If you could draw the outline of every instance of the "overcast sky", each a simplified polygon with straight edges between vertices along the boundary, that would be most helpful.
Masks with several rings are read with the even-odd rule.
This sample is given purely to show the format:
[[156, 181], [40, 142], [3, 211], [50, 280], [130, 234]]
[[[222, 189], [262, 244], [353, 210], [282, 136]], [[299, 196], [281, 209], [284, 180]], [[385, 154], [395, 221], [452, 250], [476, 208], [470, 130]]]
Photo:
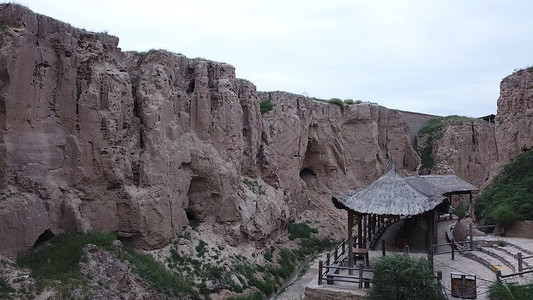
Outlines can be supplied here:
[[391, 108], [441, 115], [457, 114], [475, 117], [495, 113], [500, 81], [516, 69], [533, 65], [533, 0], [444, 0], [440, 1], [402, 0], [379, 1], [375, 0], [273, 0], [263, 1], [241, 0], [234, 1], [210, 0], [165, 1], [161, 0], [125, 1], [99, 0], [24, 0], [16, 2], [27, 6], [35, 12], [50, 16], [91, 31], [105, 31], [120, 38], [119, 46], [124, 50], [164, 49], [183, 54], [191, 58], [200, 57], [235, 65], [237, 77], [252, 81], [259, 91], [281, 90], [326, 99], [334, 97], [375, 102]]

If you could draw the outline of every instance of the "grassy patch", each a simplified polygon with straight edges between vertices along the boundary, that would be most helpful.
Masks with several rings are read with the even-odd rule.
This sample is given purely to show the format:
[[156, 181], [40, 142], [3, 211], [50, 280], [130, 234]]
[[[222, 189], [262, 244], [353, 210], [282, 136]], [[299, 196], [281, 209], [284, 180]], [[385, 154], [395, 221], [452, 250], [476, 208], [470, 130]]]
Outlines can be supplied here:
[[272, 99], [265, 99], [267, 100], [262, 100], [260, 103], [260, 113], [263, 114], [264, 114], [272, 110], [274, 106], [274, 105], [271, 100]]
[[17, 259], [17, 264], [22, 267], [31, 269], [32, 277], [38, 279], [51, 279], [66, 283], [72, 280], [81, 279], [81, 274], [78, 264], [82, 257], [83, 251], [83, 247], [90, 243], [108, 250], [112, 249], [112, 243], [115, 239], [114, 235], [94, 231], [83, 234], [77, 234], [67, 233], [59, 235], [50, 240], [49, 244], [37, 252], [22, 256]]
[[143, 278], [153, 287], [157, 290], [170, 296], [181, 297], [190, 296], [194, 298], [199, 298], [199, 294], [194, 288], [194, 283], [191, 279], [176, 272], [172, 272], [161, 263], [155, 260], [151, 255], [140, 253], [128, 247], [122, 254], [121, 257], [131, 263], [135, 272]]
[[481, 219], [484, 224], [497, 224], [506, 227], [512, 227], [516, 221], [523, 220], [533, 220], [533, 167], [533, 149], [520, 154], [513, 159], [494, 180], [492, 184], [487, 188], [476, 198], [475, 207], [475, 213]]
[[243, 180], [243, 184], [251, 191], [255, 194], [258, 195], [266, 195], [266, 191], [265, 187], [258, 182], [256, 181], [249, 180], [246, 178], [244, 179]]
[[[54, 286], [65, 297], [69, 297], [72, 290], [79, 287], [83, 287], [87, 290], [83, 281], [81, 272], [79, 267], [79, 263], [83, 258], [83, 248], [88, 244], [92, 244], [107, 250], [113, 249], [112, 244], [115, 239], [115, 235], [93, 231], [83, 234], [65, 233], [52, 238], [46, 246], [35, 253], [31, 253], [18, 257], [16, 262], [18, 266], [31, 269], [31, 275], [36, 281], [37, 290], [41, 290], [46, 286]], [[60, 282], [59, 286], [56, 282]]]
[[524, 285], [520, 285], [513, 283], [508, 284], [504, 285], [501, 283], [495, 283], [490, 286], [488, 294], [489, 299], [494, 300], [506, 300], [510, 299], [519, 300], [526, 300], [533, 299], [533, 284]]

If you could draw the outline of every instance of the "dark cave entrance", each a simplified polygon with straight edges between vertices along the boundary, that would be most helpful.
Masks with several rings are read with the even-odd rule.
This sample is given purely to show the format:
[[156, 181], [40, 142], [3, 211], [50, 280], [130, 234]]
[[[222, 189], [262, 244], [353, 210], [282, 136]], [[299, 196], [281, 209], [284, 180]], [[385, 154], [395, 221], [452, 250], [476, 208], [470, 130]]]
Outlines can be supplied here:
[[42, 246], [48, 241], [52, 239], [55, 235], [50, 229], [46, 229], [37, 239], [31, 249], [34, 250]]

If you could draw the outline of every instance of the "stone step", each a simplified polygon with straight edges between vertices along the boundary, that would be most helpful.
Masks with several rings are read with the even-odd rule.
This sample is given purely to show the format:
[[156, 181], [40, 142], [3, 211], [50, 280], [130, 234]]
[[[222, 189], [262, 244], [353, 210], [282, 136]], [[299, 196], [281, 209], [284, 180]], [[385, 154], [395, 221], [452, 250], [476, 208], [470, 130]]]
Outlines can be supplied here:
[[488, 254], [481, 251], [465, 251], [462, 255], [477, 262], [494, 271], [495, 267], [502, 271], [502, 274], [514, 273], [514, 271], [509, 267], [497, 258], [493, 257]]
[[[497, 249], [497, 251], [503, 252], [507, 254], [507, 256], [511, 258], [510, 261], [512, 261], [514, 265], [518, 266], [518, 253], [522, 253], [523, 256], [530, 256], [530, 254], [528, 253], [524, 253], [521, 249], [517, 248], [511, 244], [507, 244], [507, 245], [503, 247], [495, 245], [489, 246], [489, 247], [493, 249]], [[523, 260], [523, 268], [528, 268], [533, 266], [533, 258], [529, 258], [531, 259], [527, 259]]]
[[506, 266], [512, 270], [512, 272], [516, 272], [518, 265], [517, 259], [511, 254], [500, 249], [501, 247], [495, 248], [497, 247], [482, 247], [478, 249], [478, 250], [496, 259]]

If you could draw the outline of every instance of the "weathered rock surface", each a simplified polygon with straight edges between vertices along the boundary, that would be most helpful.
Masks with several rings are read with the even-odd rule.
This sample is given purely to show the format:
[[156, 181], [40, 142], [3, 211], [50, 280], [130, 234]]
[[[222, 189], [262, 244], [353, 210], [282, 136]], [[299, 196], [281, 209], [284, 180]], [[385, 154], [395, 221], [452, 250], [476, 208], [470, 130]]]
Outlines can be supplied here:
[[498, 155], [494, 131], [494, 125], [482, 120], [474, 119], [471, 121], [467, 121], [452, 122], [447, 125], [441, 138], [433, 145], [433, 154], [435, 161], [435, 166], [431, 172], [435, 174], [451, 174], [456, 175], [479, 187], [483, 186], [489, 179], [491, 175], [491, 167], [493, 162], [497, 161]]
[[494, 123], [479, 120], [450, 122], [446, 127], [441, 137], [433, 145], [433, 157], [435, 161], [435, 165], [431, 172], [438, 174], [455, 174], [482, 188], [489, 184], [492, 180], [510, 160], [520, 153], [533, 148], [533, 69], [529, 68], [513, 74], [503, 79], [500, 86], [500, 96], [498, 100], [498, 111]]
[[118, 258], [116, 254], [104, 250], [93, 245], [87, 245], [84, 249], [84, 260], [80, 264], [80, 269], [86, 283], [86, 287], [90, 288], [88, 293], [83, 287], [72, 291], [72, 296], [79, 299], [83, 298], [102, 299], [149, 299], [153, 300], [160, 299], [172, 299], [167, 296], [157, 291], [143, 279], [133, 272], [130, 264]]
[[[343, 216], [330, 202], [330, 195], [344, 193], [347, 188], [361, 188], [378, 177], [388, 161], [393, 159], [400, 171], [415, 172], [420, 160], [409, 143], [409, 130], [397, 112], [372, 104], [361, 104], [341, 107], [282, 92], [257, 93], [253, 83], [235, 78], [234, 66], [201, 59], [193, 59], [165, 51], [142, 53], [122, 52], [115, 36], [88, 32], [31, 11], [17, 4], [1, 4], [0, 9], [1, 34], [0, 41], [0, 183], [2, 190], [0, 201], [0, 254], [11, 256], [30, 249], [42, 233], [96, 229], [116, 232], [123, 241], [147, 249], [162, 247], [192, 222], [208, 223], [231, 245], [253, 242], [259, 247], [279, 236], [290, 220], [305, 218], [318, 220], [340, 236]], [[243, 182], [244, 178], [264, 187], [265, 195], [253, 193]], [[273, 111], [260, 115], [259, 103], [268, 98], [275, 104]]]

